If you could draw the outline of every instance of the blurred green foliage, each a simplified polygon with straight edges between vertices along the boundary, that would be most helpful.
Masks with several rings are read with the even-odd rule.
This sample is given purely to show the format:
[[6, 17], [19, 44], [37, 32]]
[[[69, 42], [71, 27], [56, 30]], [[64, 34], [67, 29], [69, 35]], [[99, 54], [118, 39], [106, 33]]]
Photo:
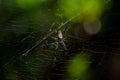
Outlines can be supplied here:
[[[72, 78], [83, 79], [81, 78], [89, 77], [85, 74], [88, 73], [89, 66], [90, 62], [90, 60], [87, 54], [86, 53], [82, 53], [77, 55], [76, 55], [72, 58], [74, 59], [71, 59], [70, 63], [69, 61], [68, 70], [68, 75]], [[81, 55], [82, 54], [84, 55]]]
[[77, 19], [76, 17], [75, 20], [76, 22], [80, 22], [84, 20], [90, 20], [99, 19], [102, 13], [106, 8], [107, 6], [110, 2], [109, 0], [67, 0], [63, 1], [65, 0], [60, 0], [60, 8], [64, 9], [63, 10], [63, 14], [68, 18], [70, 18], [76, 15], [78, 15]]

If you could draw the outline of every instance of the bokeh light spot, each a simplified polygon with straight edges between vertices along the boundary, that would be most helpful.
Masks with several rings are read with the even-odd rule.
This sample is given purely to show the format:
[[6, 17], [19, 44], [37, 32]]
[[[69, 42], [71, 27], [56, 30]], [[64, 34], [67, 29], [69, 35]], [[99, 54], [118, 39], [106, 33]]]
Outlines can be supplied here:
[[99, 32], [100, 32], [101, 28], [101, 22], [98, 20], [94, 20], [96, 21], [88, 21], [84, 22], [84, 28], [85, 32], [91, 35], [95, 34]]

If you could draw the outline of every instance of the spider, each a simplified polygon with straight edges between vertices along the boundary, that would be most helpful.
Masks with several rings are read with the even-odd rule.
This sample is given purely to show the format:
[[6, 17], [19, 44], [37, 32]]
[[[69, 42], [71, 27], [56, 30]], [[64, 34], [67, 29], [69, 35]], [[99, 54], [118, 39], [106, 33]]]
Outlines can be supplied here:
[[58, 49], [59, 45], [62, 46], [66, 54], [67, 50], [67, 48], [65, 43], [64, 40], [63, 35], [61, 30], [58, 30], [57, 33], [57, 38], [52, 36], [49, 36], [54, 40], [56, 41], [52, 43], [49, 44], [54, 44], [56, 46], [55, 49], [56, 51]]

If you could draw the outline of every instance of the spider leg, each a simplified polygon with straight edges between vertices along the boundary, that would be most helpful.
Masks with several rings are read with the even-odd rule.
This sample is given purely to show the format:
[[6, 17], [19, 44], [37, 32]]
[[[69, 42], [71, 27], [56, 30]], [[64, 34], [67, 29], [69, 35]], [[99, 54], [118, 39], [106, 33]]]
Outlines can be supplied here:
[[59, 44], [60, 43], [56, 42], [56, 46], [55, 50], [59, 49], [58, 48]]

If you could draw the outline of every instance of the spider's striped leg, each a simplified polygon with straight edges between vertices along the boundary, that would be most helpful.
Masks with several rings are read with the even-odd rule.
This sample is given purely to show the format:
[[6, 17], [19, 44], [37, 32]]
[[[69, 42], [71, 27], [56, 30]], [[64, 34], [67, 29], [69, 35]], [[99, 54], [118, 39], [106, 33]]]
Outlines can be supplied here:
[[60, 43], [56, 42], [56, 46], [55, 50], [59, 49], [58, 48], [59, 44]]
[[59, 44], [57, 41], [55, 47], [56, 45], [55, 50], [54, 56], [55, 55], [54, 59], [55, 63], [57, 59], [56, 60], [57, 52]]

